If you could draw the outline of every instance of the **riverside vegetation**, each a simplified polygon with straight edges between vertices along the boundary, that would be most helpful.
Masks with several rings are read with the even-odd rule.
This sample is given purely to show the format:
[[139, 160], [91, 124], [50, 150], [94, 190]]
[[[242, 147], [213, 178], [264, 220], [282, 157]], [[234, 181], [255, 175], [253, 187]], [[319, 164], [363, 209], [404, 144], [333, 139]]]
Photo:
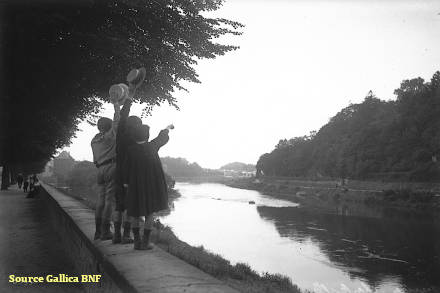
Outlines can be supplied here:
[[260, 177], [259, 181], [254, 178], [229, 180], [226, 185], [237, 188], [256, 190], [275, 197], [292, 200], [306, 206], [319, 208], [334, 207], [343, 204], [360, 205], [375, 207], [388, 207], [397, 208], [415, 211], [436, 212], [440, 211], [440, 184], [431, 183], [395, 182], [350, 181], [343, 186], [336, 180], [313, 180], [297, 178], [277, 177]]
[[318, 131], [314, 131], [305, 136], [280, 140], [273, 151], [262, 155], [259, 159], [257, 165], [257, 170], [269, 176], [280, 176], [310, 178], [320, 180], [324, 178], [347, 178], [361, 180], [387, 180], [405, 182], [411, 181], [418, 182], [437, 182], [440, 177], [440, 171], [437, 160], [440, 148], [440, 73], [438, 70], [429, 82], [425, 82], [421, 77], [402, 81], [400, 87], [395, 90], [396, 99], [387, 101], [380, 100], [371, 91], [362, 103], [356, 104], [351, 104], [332, 117], [329, 122]]
[[[277, 274], [272, 274], [266, 273], [260, 274], [250, 268], [247, 264], [239, 263], [233, 265], [227, 260], [217, 254], [212, 253], [208, 251], [202, 246], [198, 247], [194, 247], [178, 239], [171, 228], [163, 225], [157, 220], [154, 225], [156, 229], [152, 234], [152, 241], [162, 249], [222, 281], [241, 292], [251, 293], [265, 293], [269, 292], [278, 293], [288, 292], [293, 293], [308, 292], [298, 288], [288, 277]], [[95, 209], [95, 204], [97, 191], [96, 186], [96, 169], [92, 162], [84, 161], [76, 164], [68, 176], [67, 183], [69, 187], [60, 190], [79, 200], [92, 209]], [[181, 195], [176, 191], [170, 188], [170, 206], [176, 198]], [[168, 211], [165, 211], [161, 213], [165, 215]], [[167, 176], [170, 183], [171, 177]]]

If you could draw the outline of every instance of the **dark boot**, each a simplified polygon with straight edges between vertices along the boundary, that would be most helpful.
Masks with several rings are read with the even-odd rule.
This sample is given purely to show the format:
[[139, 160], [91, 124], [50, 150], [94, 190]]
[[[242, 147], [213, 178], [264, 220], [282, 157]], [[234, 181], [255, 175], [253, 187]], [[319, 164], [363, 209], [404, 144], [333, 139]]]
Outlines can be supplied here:
[[144, 232], [141, 243], [141, 250], [149, 250], [153, 249], [153, 246], [150, 242], [151, 229], [144, 229]]
[[136, 250], [140, 250], [141, 248], [141, 242], [139, 230], [139, 227], [135, 228], [132, 228], [133, 233], [134, 237], [134, 249]]
[[112, 242], [114, 244], [121, 243], [121, 222], [114, 222], [114, 234]]
[[122, 238], [122, 244], [126, 244], [133, 243], [133, 239], [130, 236], [131, 225], [130, 222], [124, 222], [124, 230]]
[[110, 230], [110, 222], [106, 222], [108, 221], [104, 222], [103, 222], [102, 226], [101, 235], [101, 240], [111, 240], [113, 238], [113, 234]]
[[96, 226], [95, 231], [94, 240], [96, 240], [100, 239], [101, 234], [101, 230], [102, 220], [101, 218], [96, 218], [95, 221], [95, 228]]

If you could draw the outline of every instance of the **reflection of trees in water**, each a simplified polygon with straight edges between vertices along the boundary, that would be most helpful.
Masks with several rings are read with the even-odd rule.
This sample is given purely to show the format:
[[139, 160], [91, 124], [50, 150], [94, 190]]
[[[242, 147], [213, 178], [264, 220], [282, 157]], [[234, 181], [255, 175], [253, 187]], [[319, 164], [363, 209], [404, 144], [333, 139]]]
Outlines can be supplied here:
[[258, 207], [257, 210], [262, 218], [273, 221], [280, 235], [301, 242], [308, 237], [313, 240], [328, 257], [330, 261], [349, 273], [351, 277], [357, 277], [366, 281], [372, 288], [376, 288], [389, 277], [398, 278], [403, 286], [410, 289], [435, 286], [440, 288], [440, 234], [440, 224], [427, 220], [416, 220], [406, 217], [402, 219], [395, 214], [390, 214], [391, 217], [380, 218], [350, 217], [326, 213], [314, 212], [299, 208], [288, 208]]

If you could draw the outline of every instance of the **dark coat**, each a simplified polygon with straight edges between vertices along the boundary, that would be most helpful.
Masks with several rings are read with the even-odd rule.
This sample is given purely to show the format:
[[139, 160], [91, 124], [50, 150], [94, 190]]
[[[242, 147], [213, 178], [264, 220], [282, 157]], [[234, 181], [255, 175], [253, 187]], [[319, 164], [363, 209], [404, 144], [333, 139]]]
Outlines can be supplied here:
[[120, 118], [119, 123], [117, 128], [116, 141], [116, 179], [119, 184], [122, 184], [122, 167], [125, 161], [125, 157], [127, 152], [128, 147], [134, 143], [126, 127], [127, 121], [132, 103], [131, 99], [126, 99], [120, 113]]
[[126, 208], [124, 204], [125, 199], [125, 191], [123, 187], [123, 165], [126, 159], [127, 150], [129, 146], [135, 143], [132, 138], [127, 127], [127, 121], [132, 103], [131, 99], [126, 99], [120, 113], [120, 117], [117, 129], [116, 138], [116, 162], [115, 183], [116, 211], [124, 211]]
[[168, 130], [162, 130], [156, 138], [150, 142], [142, 144], [136, 144], [129, 146], [125, 163], [124, 164], [124, 183], [128, 184], [127, 195], [125, 199], [125, 204], [128, 215], [133, 217], [146, 216], [151, 214], [168, 208], [168, 199], [167, 186], [163, 169], [158, 153], [159, 149], [169, 141]]

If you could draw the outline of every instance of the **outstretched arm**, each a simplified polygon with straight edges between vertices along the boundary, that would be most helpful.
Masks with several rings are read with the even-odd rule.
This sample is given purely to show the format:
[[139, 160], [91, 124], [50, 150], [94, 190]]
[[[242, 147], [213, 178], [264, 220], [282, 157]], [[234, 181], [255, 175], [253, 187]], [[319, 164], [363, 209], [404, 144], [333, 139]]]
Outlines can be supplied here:
[[117, 132], [118, 126], [120, 119], [120, 105], [117, 103], [115, 103], [114, 106], [114, 114], [112, 126], [112, 130], [115, 134]]
[[119, 125], [117, 128], [118, 133], [124, 130], [125, 128], [126, 122], [129, 115], [133, 97], [136, 91], [136, 87], [130, 84], [129, 87], [129, 91], [128, 96], [124, 103], [121, 112], [120, 110], [119, 121]]
[[163, 129], [165, 130], [161, 130], [157, 137], [155, 139], [151, 140], [149, 144], [156, 152], [169, 141], [169, 130], [167, 129]]

